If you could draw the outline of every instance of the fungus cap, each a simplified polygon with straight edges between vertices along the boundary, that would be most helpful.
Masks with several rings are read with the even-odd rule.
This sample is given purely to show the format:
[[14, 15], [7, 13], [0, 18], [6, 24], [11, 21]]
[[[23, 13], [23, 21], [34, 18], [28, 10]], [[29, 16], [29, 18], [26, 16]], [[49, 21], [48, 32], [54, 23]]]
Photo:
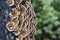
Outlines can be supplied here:
[[16, 16], [17, 18], [20, 13], [17, 9], [12, 9], [12, 10], [9, 14], [12, 19], [16, 18]]
[[9, 6], [13, 6], [14, 4], [14, 0], [8, 0], [7, 2]]
[[8, 31], [14, 31], [15, 23], [12, 21], [8, 22], [6, 25], [6, 29], [7, 27]]

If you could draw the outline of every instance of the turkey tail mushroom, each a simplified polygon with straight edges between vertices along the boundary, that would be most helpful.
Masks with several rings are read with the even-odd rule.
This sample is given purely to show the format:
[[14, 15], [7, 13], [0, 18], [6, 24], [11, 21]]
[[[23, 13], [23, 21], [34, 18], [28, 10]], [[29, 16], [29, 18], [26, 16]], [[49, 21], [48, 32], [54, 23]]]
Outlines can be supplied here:
[[22, 32], [19, 30], [17, 30], [12, 33], [16, 36], [17, 36]]
[[8, 0], [7, 2], [9, 6], [13, 6], [14, 4], [14, 0]]
[[6, 29], [7, 27], [8, 31], [14, 31], [15, 23], [12, 21], [8, 22], [6, 25]]
[[11, 6], [15, 5], [17, 7], [12, 8], [12, 10], [9, 14], [9, 15], [11, 19], [10, 20], [6, 25], [6, 26], [9, 32], [10, 30], [10, 32], [13, 31], [12, 34], [14, 34], [16, 37], [17, 35], [16, 40], [34, 40], [33, 37], [31, 39], [30, 36], [32, 33], [33, 35], [31, 36], [35, 35], [33, 33], [35, 32], [36, 26], [36, 21], [35, 23], [36, 16], [33, 8], [31, 4], [31, 0], [8, 0], [8, 5]]
[[15, 0], [15, 4], [16, 3], [20, 4], [23, 0]]
[[17, 9], [13, 8], [11, 12], [9, 14], [12, 20], [17, 17], [18, 17], [18, 16], [20, 13]]

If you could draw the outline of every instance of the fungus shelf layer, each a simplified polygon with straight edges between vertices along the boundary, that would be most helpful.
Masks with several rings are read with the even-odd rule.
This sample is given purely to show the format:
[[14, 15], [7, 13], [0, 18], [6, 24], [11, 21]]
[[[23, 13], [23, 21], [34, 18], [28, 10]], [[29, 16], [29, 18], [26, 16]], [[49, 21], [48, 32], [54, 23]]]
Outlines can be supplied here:
[[[1, 13], [1, 18], [0, 17], [1, 25], [0, 26], [2, 26], [5, 27], [5, 29], [4, 28], [0, 28], [4, 30], [2, 32], [4, 31], [5, 33], [2, 35], [3, 36], [3, 35], [6, 34], [6, 37], [5, 36], [0, 39], [5, 40], [6, 39], [6, 40], [34, 40], [34, 36], [33, 36], [34, 35], [34, 31], [36, 30], [36, 23], [35, 23], [36, 16], [32, 6], [32, 8], [31, 1], [30, 0], [6, 0], [6, 2], [4, 2], [3, 4], [1, 4], [1, 7], [2, 9], [0, 13]], [[13, 6], [15, 6], [14, 8]], [[7, 3], [5, 4], [5, 3]], [[5, 6], [7, 6], [5, 7]], [[5, 8], [3, 9], [3, 8]], [[4, 38], [6, 38], [4, 39]], [[7, 7], [7, 8], [6, 8]], [[2, 12], [2, 13], [1, 12]], [[4, 15], [4, 16], [3, 15]], [[7, 33], [8, 32], [8, 33]], [[3, 38], [3, 39], [2, 38]]]

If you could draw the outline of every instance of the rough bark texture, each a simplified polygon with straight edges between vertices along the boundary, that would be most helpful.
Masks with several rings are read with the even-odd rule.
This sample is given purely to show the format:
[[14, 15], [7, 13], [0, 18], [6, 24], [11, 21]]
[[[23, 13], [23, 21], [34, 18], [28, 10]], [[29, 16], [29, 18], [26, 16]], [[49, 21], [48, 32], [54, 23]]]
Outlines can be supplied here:
[[[7, 39], [6, 40], [34, 40], [34, 32], [36, 30], [36, 23], [35, 23], [36, 16], [33, 7], [32, 8], [31, 1], [30, 0], [6, 0], [6, 2], [8, 9], [7, 8], [4, 10], [6, 12], [6, 10], [9, 10], [9, 11], [7, 11], [7, 13], [4, 14], [7, 15], [7, 17], [9, 17], [9, 21], [8, 18], [6, 19], [7, 20], [4, 27], [5, 27], [6, 31], [5, 31], [6, 33], [5, 34], [7, 33], [8, 36], [6, 36]], [[1, 39], [1, 40], [5, 40], [5, 39]], [[11, 9], [9, 10], [9, 8]], [[9, 36], [10, 35], [10, 37]], [[2, 5], [2, 4], [1, 4]], [[6, 5], [5, 6], [6, 6]], [[8, 14], [8, 15], [7, 14]], [[2, 24], [3, 25], [3, 24]], [[4, 37], [5, 38], [5, 37]], [[8, 37], [9, 37], [9, 38]]]

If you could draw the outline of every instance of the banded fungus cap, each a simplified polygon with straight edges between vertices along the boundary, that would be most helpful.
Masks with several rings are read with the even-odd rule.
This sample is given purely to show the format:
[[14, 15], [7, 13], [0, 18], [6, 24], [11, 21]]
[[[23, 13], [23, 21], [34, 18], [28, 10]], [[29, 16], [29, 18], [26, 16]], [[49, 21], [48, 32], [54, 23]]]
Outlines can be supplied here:
[[23, 35], [22, 39], [23, 38], [27, 37], [30, 33], [31, 32], [27, 29], [24, 29], [22, 33], [22, 37]]
[[21, 37], [23, 37], [21, 33], [18, 37], [19, 40], [23, 40], [23, 38]]
[[7, 2], [9, 6], [13, 6], [14, 4], [14, 0], [8, 0]]
[[15, 0], [15, 3], [19, 3], [19, 4], [24, 0]]
[[18, 19], [20, 20], [18, 21], [23, 21], [24, 19], [24, 15], [20, 14], [22, 15], [19, 15]]
[[17, 31], [15, 31], [12, 33], [16, 36], [17, 36], [21, 33], [18, 29]]
[[29, 2], [31, 1], [29, 0], [25, 0]]
[[8, 31], [14, 31], [15, 23], [12, 21], [8, 22], [6, 25], [6, 29], [7, 27]]
[[12, 10], [9, 15], [11, 15], [9, 16], [13, 19], [17, 17], [19, 17], [17, 16], [21, 13], [16, 9], [12, 9]]
[[23, 14], [25, 13], [27, 9], [26, 8], [25, 6], [21, 4], [20, 9], [20, 13]]
[[27, 33], [27, 29], [24, 28], [22, 34], [24, 37]]
[[17, 25], [18, 27], [19, 22], [19, 21], [20, 20], [16, 19], [11, 20], [14, 21], [16, 27]]
[[27, 10], [30, 6], [30, 4], [27, 0], [24, 6], [26, 7]]

